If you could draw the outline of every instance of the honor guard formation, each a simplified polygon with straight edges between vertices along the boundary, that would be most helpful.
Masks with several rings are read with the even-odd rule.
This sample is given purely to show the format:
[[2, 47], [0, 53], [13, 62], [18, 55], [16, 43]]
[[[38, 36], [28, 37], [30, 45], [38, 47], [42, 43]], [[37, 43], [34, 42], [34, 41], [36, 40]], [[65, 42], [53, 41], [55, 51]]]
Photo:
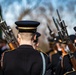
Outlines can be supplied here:
[[39, 37], [41, 37], [41, 35], [37, 30], [37, 28], [40, 24], [40, 22], [31, 20], [26, 20], [16, 21], [15, 24], [16, 28], [18, 31], [17, 38], [15, 38], [15, 36], [10, 26], [7, 25], [5, 21], [1, 20], [0, 21], [0, 27], [4, 33], [5, 35], [5, 39], [1, 38], [0, 39], [0, 75], [76, 75], [76, 27], [73, 27], [75, 34], [69, 35], [67, 29], [67, 27], [64, 21], [65, 20], [62, 20], [58, 11], [57, 9], [57, 11], [58, 19], [52, 18], [55, 26], [56, 26], [58, 33], [58, 35], [57, 36], [55, 32], [54, 33], [48, 24], [47, 27], [49, 31], [50, 38], [47, 38], [49, 43], [50, 49], [46, 52], [45, 52], [39, 48]]

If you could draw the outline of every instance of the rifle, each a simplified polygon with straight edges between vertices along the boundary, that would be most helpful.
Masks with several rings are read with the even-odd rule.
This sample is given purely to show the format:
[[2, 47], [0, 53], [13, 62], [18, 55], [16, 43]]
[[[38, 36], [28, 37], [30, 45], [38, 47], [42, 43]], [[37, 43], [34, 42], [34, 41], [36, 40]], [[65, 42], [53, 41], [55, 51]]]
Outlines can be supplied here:
[[61, 18], [58, 11], [57, 9], [57, 13], [59, 20], [56, 20], [61, 29], [61, 32], [59, 32], [63, 35], [62, 36], [66, 37], [61, 40], [64, 41], [65, 39], [67, 46], [68, 44], [69, 49], [68, 53], [72, 64], [74, 69], [76, 70], [76, 59], [72, 53], [70, 52], [75, 52], [76, 50], [70, 38], [69, 37], [66, 27], [67, 27], [65, 24], [64, 20], [61, 20]]
[[18, 47], [18, 43], [17, 39], [16, 39], [14, 34], [10, 26], [7, 26], [6, 22], [0, 19], [0, 27], [3, 32], [4, 32], [5, 36], [4, 36], [6, 41], [7, 41], [8, 44], [10, 49], [13, 50]]
[[53, 17], [52, 18], [54, 23], [57, 29], [59, 35], [61, 39], [63, 39], [62, 34], [58, 25], [57, 21], [58, 20]]
[[55, 34], [50, 28], [48, 24], [47, 25], [50, 35], [51, 36], [55, 38]]
[[[60, 20], [59, 25], [61, 28], [62, 34], [65, 38], [63, 39], [67, 41], [66, 42], [70, 50], [70, 51], [75, 52], [76, 50], [70, 38], [69, 37], [67, 30], [66, 26], [67, 27], [65, 24], [64, 20], [61, 20], [58, 10], [57, 9], [57, 13], [60, 19], [59, 22]], [[60, 22], [61, 22], [61, 23], [60, 24]]]
[[57, 38], [55, 34], [50, 28], [48, 24], [47, 25], [50, 35], [54, 40], [53, 43], [54, 41], [53, 46], [53, 50], [57, 50], [56, 42]]
[[[61, 30], [63, 35], [69, 35], [68, 34], [68, 33], [66, 29], [67, 25], [66, 27], [64, 20], [62, 20], [58, 11], [57, 9], [58, 20], [57, 18], [57, 22], [59, 26], [60, 26], [62, 30]], [[66, 33], [67, 34], [65, 34], [65, 33]]]

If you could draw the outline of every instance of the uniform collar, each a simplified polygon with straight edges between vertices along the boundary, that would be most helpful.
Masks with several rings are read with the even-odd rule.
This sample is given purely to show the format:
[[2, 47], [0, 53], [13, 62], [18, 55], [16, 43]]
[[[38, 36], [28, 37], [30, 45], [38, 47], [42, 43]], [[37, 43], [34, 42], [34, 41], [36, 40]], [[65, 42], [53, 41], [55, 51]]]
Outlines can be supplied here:
[[29, 45], [23, 44], [25, 45], [20, 45], [19, 48], [34, 48], [30, 45]]

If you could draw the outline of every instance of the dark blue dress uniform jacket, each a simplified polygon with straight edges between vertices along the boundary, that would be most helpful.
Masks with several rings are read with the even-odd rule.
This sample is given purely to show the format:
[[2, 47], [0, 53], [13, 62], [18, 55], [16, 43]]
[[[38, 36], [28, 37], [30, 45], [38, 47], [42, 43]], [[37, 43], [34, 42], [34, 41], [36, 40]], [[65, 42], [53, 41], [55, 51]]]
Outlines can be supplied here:
[[28, 45], [21, 45], [20, 47], [15, 50], [11, 51], [5, 52], [3, 62], [3, 75], [41, 75], [42, 69], [42, 59], [40, 53], [38, 51], [34, 50], [32, 46]]

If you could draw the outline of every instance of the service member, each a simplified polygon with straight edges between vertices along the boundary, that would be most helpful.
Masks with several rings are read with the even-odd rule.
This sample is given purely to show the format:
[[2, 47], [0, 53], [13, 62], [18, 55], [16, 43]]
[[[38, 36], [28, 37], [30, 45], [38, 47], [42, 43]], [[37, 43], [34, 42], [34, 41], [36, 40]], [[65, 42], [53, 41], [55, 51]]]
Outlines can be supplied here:
[[[14, 50], [3, 53], [1, 64], [3, 72], [3, 75], [41, 75], [43, 70], [42, 66], [43, 68], [42, 58], [40, 54], [40, 52], [39, 52], [33, 48], [33, 43], [35, 39], [35, 34], [37, 27], [40, 23], [35, 21], [16, 21], [15, 23], [17, 26], [18, 31], [19, 31], [18, 35], [18, 39], [17, 37], [20, 46]], [[47, 68], [48, 64], [47, 66], [46, 64], [46, 70]]]
[[[35, 37], [37, 38], [34, 40], [34, 46], [33, 47], [34, 47], [34, 49], [36, 49], [39, 52], [43, 54], [43, 56], [45, 57], [45, 62], [46, 64], [44, 65], [47, 70], [46, 70], [46, 74], [45, 75], [53, 75], [53, 72], [52, 72], [52, 66], [50, 62], [50, 59], [48, 55], [42, 49], [39, 48], [39, 38], [42, 35], [38, 32], [35, 33]], [[44, 61], [43, 61], [44, 64]], [[44, 70], [43, 70], [44, 71]], [[43, 74], [44, 75], [44, 74]]]

